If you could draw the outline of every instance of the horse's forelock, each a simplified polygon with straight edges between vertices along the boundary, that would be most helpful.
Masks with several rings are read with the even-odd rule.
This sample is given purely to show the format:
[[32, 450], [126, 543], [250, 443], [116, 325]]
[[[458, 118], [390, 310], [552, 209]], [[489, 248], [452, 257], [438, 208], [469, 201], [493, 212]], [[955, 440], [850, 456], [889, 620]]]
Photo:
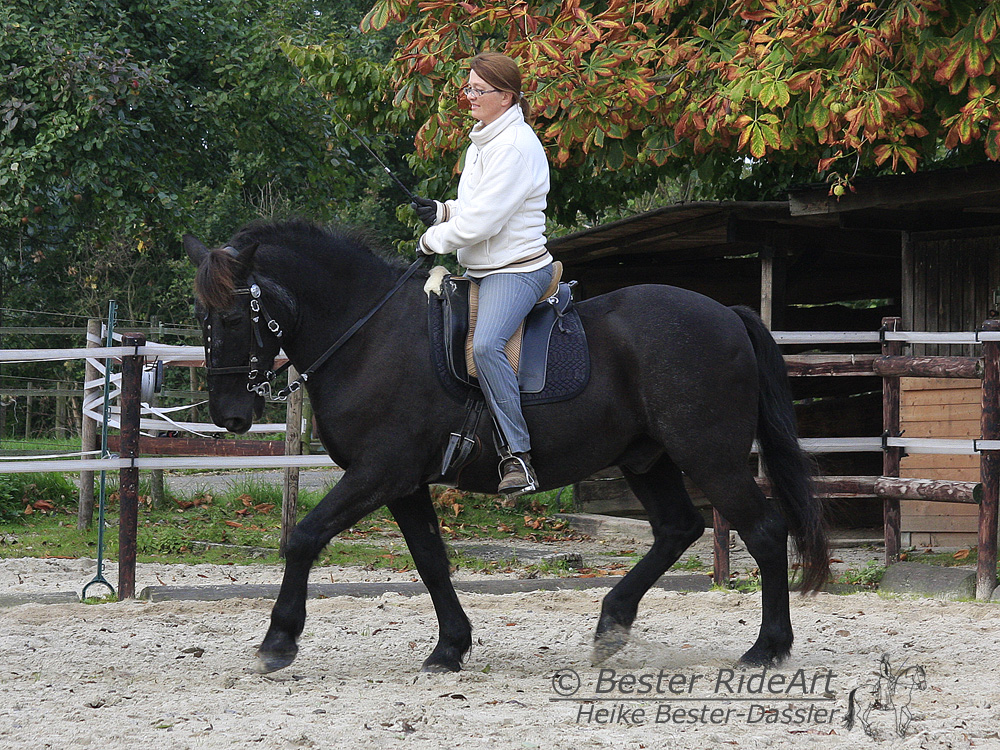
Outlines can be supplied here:
[[236, 274], [238, 263], [237, 259], [226, 249], [217, 248], [211, 251], [199, 268], [195, 280], [195, 291], [199, 301], [202, 305], [210, 309], [225, 309], [231, 306], [237, 281]]

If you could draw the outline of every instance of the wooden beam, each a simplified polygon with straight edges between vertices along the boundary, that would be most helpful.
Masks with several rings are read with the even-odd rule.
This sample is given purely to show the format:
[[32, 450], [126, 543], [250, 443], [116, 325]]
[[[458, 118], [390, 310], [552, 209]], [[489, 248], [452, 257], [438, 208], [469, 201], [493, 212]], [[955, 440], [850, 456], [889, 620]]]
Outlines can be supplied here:
[[873, 361], [873, 370], [877, 375], [893, 377], [922, 377], [945, 378], [979, 379], [983, 377], [983, 359], [978, 357], [950, 357], [944, 356], [922, 357], [900, 356], [880, 356]]
[[875, 483], [875, 494], [880, 497], [901, 500], [919, 500], [954, 503], [979, 504], [982, 498], [982, 484], [978, 482], [965, 482], [893, 477], [878, 477]]
[[[145, 455], [210, 456], [279, 456], [285, 454], [284, 441], [234, 440], [226, 439], [179, 438], [139, 436], [139, 453]], [[120, 443], [118, 436], [108, 436], [109, 449], [113, 452], [118, 452]]]
[[890, 209], [940, 202], [944, 196], [950, 201], [970, 201], [997, 198], [1000, 194], [1000, 165], [983, 164], [970, 167], [857, 180], [854, 184], [854, 189], [839, 197], [829, 195], [829, 187], [825, 185], [794, 190], [789, 195], [789, 207], [792, 216], [802, 216], [843, 213], [868, 208]]
[[[900, 500], [929, 501], [947, 503], [980, 504], [983, 490], [981, 483], [877, 476], [819, 476], [812, 479], [816, 495], [825, 499], [842, 499], [858, 497], [874, 497]], [[768, 479], [758, 477], [757, 482], [763, 492], [770, 496], [772, 488]]]
[[824, 376], [834, 375], [843, 376], [873, 376], [873, 363], [881, 355], [869, 354], [856, 355], [852, 354], [839, 355], [833, 354], [801, 354], [784, 356], [789, 375], [799, 377]]

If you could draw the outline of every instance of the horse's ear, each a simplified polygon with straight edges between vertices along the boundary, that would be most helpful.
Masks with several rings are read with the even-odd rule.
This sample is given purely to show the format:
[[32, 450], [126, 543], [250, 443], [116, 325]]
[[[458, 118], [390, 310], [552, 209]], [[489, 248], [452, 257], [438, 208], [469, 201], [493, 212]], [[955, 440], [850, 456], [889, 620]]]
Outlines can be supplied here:
[[199, 267], [204, 259], [210, 252], [209, 248], [192, 235], [186, 234], [183, 237], [183, 245], [190, 260], [194, 266]]
[[255, 255], [260, 243], [255, 243], [238, 252], [236, 257], [239, 268], [239, 277], [245, 280], [250, 274], [252, 270]]

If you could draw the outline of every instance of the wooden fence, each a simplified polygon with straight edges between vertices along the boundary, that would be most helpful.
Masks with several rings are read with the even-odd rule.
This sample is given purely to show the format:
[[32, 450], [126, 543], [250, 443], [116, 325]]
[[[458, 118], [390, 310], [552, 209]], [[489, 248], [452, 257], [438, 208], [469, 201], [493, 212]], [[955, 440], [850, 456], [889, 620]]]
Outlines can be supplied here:
[[[882, 477], [818, 477], [816, 483], [817, 494], [823, 497], [876, 497], [882, 500], [886, 565], [898, 561], [900, 554], [900, 500], [918, 500], [945, 503], [970, 503], [978, 505], [977, 598], [988, 599], [996, 585], [998, 518], [998, 497], [1000, 493], [1000, 334], [1000, 320], [984, 321], [981, 331], [986, 335], [973, 337], [982, 345], [982, 357], [903, 356], [903, 337], [889, 335], [901, 333], [901, 318], [884, 318], [882, 329], [882, 353], [878, 355], [796, 355], [786, 357], [789, 375], [795, 377], [821, 376], [880, 375], [883, 382], [882, 414], [883, 424], [882, 442], [883, 460]], [[904, 439], [900, 432], [900, 377], [977, 378], [982, 380], [981, 439], [973, 441], [973, 449], [981, 455], [980, 482], [970, 482], [900, 478], [900, 460], [907, 445], [930, 452], [963, 448], [946, 444], [960, 441], [928, 440], [923, 446], [917, 439]], [[729, 551], [730, 527], [718, 512], [714, 512], [714, 575], [716, 581], [728, 581], [730, 576]], [[966, 334], [929, 334], [927, 339], [963, 337], [962, 343], [968, 343]], [[766, 480], [760, 479], [762, 489], [769, 489]]]

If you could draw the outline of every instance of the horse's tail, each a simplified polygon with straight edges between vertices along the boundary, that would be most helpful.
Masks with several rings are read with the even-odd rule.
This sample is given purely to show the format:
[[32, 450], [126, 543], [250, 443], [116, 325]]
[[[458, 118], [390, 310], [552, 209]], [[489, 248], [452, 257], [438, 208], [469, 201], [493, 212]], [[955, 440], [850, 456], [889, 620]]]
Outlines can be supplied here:
[[855, 721], [855, 694], [859, 688], [855, 688], [850, 691], [848, 698], [848, 710], [847, 714], [843, 720], [843, 726], [849, 730], [853, 729]]
[[759, 387], [757, 437], [765, 470], [771, 481], [774, 496], [783, 510], [796, 544], [803, 568], [803, 578], [801, 588], [803, 592], [820, 590], [829, 578], [829, 561], [827, 531], [821, 502], [814, 494], [811, 480], [812, 466], [808, 457], [799, 447], [796, 422], [785, 364], [780, 351], [770, 332], [755, 311], [742, 306], [732, 308], [742, 320], [751, 340], [758, 364]]

